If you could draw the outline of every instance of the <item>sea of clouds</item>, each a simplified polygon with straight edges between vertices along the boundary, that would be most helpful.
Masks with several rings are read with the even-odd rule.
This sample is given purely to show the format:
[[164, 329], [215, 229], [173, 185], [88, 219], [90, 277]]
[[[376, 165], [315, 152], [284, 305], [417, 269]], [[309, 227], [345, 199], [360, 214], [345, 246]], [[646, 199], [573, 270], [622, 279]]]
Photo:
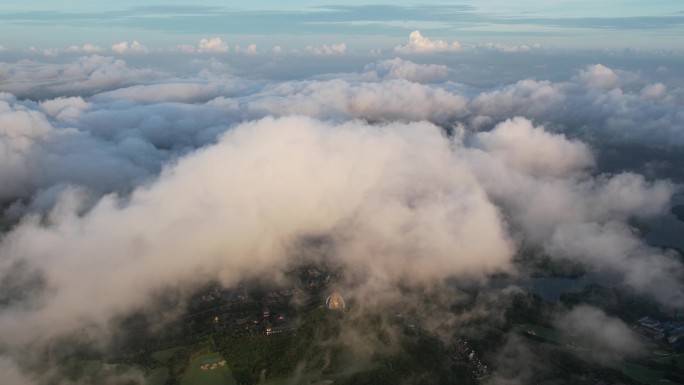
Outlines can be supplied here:
[[[254, 47], [236, 50], [219, 39], [204, 39], [197, 45], [156, 53], [137, 42], [116, 44], [109, 50], [88, 46], [47, 52], [1, 53], [0, 70], [0, 225], [0, 364], [18, 383], [34, 381], [19, 369], [29, 349], [75, 333], [100, 341], [113, 318], [145, 309], [159, 293], [173, 286], [188, 294], [212, 279], [229, 288], [251, 277], [278, 283], [293, 256], [293, 245], [308, 237], [325, 237], [333, 246], [325, 256], [348, 272], [347, 293], [361, 305], [389, 296], [399, 283], [427, 287], [451, 279], [480, 282], [497, 273], [518, 274], [511, 260], [525, 244], [560, 260], [574, 260], [591, 270], [616, 274], [623, 283], [666, 304], [682, 305], [682, 264], [672, 253], [648, 246], [632, 224], [666, 213], [682, 181], [671, 158], [646, 157], [636, 168], [626, 150], [604, 167], [602, 155], [609, 150], [640, 147], [668, 155], [684, 147], [684, 88], [663, 65], [634, 69], [588, 62], [545, 78], [527, 75], [508, 82], [507, 63], [541, 48], [492, 45], [475, 47], [428, 39], [415, 31], [406, 44], [386, 53], [354, 54], [341, 45], [311, 47], [300, 52], [260, 51]], [[574, 332], [591, 330], [567, 319], [593, 319], [622, 333], [624, 325], [593, 308], [579, 308], [557, 324]], [[487, 58], [507, 76], [467, 80], [462, 73], [479, 73], [471, 66]], [[553, 51], [534, 56], [555, 63]], [[307, 66], [286, 75], [283, 69]]]

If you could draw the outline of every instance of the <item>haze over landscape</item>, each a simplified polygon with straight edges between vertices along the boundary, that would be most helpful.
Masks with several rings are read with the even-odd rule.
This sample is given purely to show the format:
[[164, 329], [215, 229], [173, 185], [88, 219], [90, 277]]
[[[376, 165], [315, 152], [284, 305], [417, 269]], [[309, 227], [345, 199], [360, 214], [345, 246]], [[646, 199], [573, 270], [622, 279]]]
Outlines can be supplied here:
[[[675, 1], [515, 2], [470, 0], [458, 5], [385, 2], [264, 1], [254, 5], [229, 5], [217, 1], [102, 4], [90, 1], [31, 1], [0, 5], [0, 366], [6, 384], [377, 383], [480, 383], [491, 384], [566, 383], [679, 383], [683, 377], [684, 310], [684, 195], [684, 6]], [[214, 364], [227, 372], [225, 379], [201, 378], [199, 356], [217, 354]], [[324, 308], [328, 295], [344, 297], [343, 310]], [[435, 354], [438, 369], [420, 361], [421, 348]], [[399, 369], [403, 353], [415, 368]], [[576, 364], [577, 377], [558, 371]], [[261, 355], [247, 356], [260, 343]]]

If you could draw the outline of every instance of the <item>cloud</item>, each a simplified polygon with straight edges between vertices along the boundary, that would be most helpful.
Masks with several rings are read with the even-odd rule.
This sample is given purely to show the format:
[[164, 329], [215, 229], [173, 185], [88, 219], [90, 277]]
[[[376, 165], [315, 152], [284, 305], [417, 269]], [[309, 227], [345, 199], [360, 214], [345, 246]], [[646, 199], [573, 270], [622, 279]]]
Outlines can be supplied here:
[[510, 222], [512, 233], [518, 233], [527, 245], [533, 245], [546, 251], [551, 258], [570, 259], [590, 267], [592, 271], [609, 271], [622, 277], [625, 283], [641, 291], [655, 296], [665, 303], [678, 303], [683, 300], [684, 288], [677, 278], [682, 272], [682, 264], [671, 255], [649, 247], [627, 223], [632, 218], [647, 219], [666, 211], [676, 187], [666, 181], [647, 181], [643, 176], [627, 172], [614, 175], [592, 175], [594, 160], [585, 144], [569, 140], [564, 135], [547, 133], [540, 127], [534, 127], [527, 119], [517, 118], [498, 124], [492, 131], [477, 133], [465, 141], [472, 145], [466, 158], [484, 189], [500, 206]]
[[307, 46], [305, 49], [306, 52], [317, 55], [343, 55], [346, 53], [347, 47], [345, 43], [338, 43], [329, 45], [325, 44], [321, 46]]
[[243, 48], [237, 45], [235, 49], [237, 53], [238, 52], [248, 54], [253, 54], [257, 53], [257, 48], [256, 44], [251, 44], [244, 48]]
[[474, 146], [482, 149], [506, 163], [508, 167], [536, 177], [567, 177], [578, 171], [582, 171], [594, 165], [593, 155], [585, 144], [578, 141], [569, 141], [563, 134], [557, 135], [548, 133], [541, 127], [534, 127], [531, 121], [521, 117], [517, 117], [499, 124], [491, 131], [477, 134], [474, 139]]
[[626, 284], [642, 292], [650, 293], [664, 303], [681, 304], [684, 300], [682, 293], [682, 284], [678, 278], [684, 273], [680, 260], [675, 253], [664, 253], [659, 250], [646, 246], [635, 234], [633, 229], [623, 223], [614, 221], [603, 223], [571, 223], [559, 225], [554, 231], [551, 237], [547, 242], [547, 250], [551, 255], [568, 258], [581, 262], [599, 271], [617, 272], [623, 277]]
[[684, 145], [684, 114], [675, 106], [683, 100], [679, 91], [649, 82], [637, 73], [623, 70], [615, 70], [602, 65], [589, 65], [567, 81], [554, 82], [547, 80], [524, 79], [512, 84], [482, 92], [474, 96], [470, 105], [473, 115], [473, 122], [477, 128], [518, 115], [544, 122], [552, 122], [556, 127], [593, 142], [624, 144], [649, 143], [653, 145]]
[[228, 52], [229, 48], [227, 44], [219, 37], [213, 37], [208, 39], [202, 38], [199, 43], [197, 49], [198, 52], [210, 52], [217, 53]]
[[99, 101], [106, 100], [127, 100], [142, 103], [178, 102], [191, 103], [202, 101], [206, 101], [231, 92], [238, 88], [240, 82], [236, 81], [235, 84], [227, 82], [222, 83], [218, 82], [175, 83], [171, 82], [159, 84], [143, 85], [137, 85], [128, 87], [124, 87], [111, 91], [103, 92], [96, 95], [94, 99]]
[[416, 30], [409, 35], [409, 40], [407, 44], [395, 47], [395, 52], [399, 54], [421, 54], [426, 53], [449, 52], [455, 52], [461, 50], [461, 45], [456, 41], [451, 43], [441, 40], [434, 40], [424, 37], [421, 32]]
[[193, 53], [196, 51], [196, 47], [194, 45], [186, 44], [182, 44], [175, 47], [175, 50], [185, 53]]
[[100, 53], [104, 52], [104, 49], [97, 45], [88, 43], [81, 46], [73, 45], [68, 48], [66, 52], [78, 53], [82, 53], [93, 54]]
[[403, 79], [414, 82], [422, 82], [426, 83], [443, 81], [447, 78], [449, 71], [448, 67], [444, 65], [424, 64], [419, 64], [406, 60], [397, 58], [380, 61], [370, 64], [365, 67], [366, 72], [364, 77], [374, 80], [380, 80]]
[[663, 98], [667, 93], [667, 88], [664, 84], [660, 83], [651, 84], [647, 85], [642, 89], [641, 94], [642, 98], [647, 99], [654, 100], [658, 100]]
[[89, 325], [104, 325], [112, 316], [143, 307], [153, 293], [168, 286], [200, 285], [213, 277], [226, 285], [235, 284], [247, 276], [276, 273], [287, 265], [289, 244], [314, 233], [330, 236], [335, 246], [333, 260], [383, 287], [391, 282], [431, 281], [453, 275], [474, 278], [491, 271], [506, 269], [513, 251], [498, 213], [467, 168], [454, 164], [455, 158], [439, 128], [427, 123], [402, 124], [374, 127], [358, 122], [334, 125], [306, 118], [295, 117], [247, 123], [229, 132], [216, 144], [183, 159], [175, 166], [167, 168], [155, 183], [134, 191], [125, 204], [114, 196], [106, 196], [85, 215], [78, 215], [79, 194], [65, 193], [45, 225], [29, 218], [6, 236], [0, 247], [1, 254], [19, 258], [39, 271], [49, 289], [49, 302], [37, 297], [32, 302], [37, 306], [8, 309], [0, 315], [0, 328], [6, 332], [0, 343], [14, 345], [56, 336]]
[[507, 45], [505, 44], [488, 42], [488, 43], [478, 46], [478, 48], [483, 48], [497, 51], [507, 53], [527, 52], [531, 50], [541, 48], [541, 46], [537, 44], [531, 45], [524, 44], [520, 45]]
[[[459, 325], [500, 318], [507, 305], [503, 291], [483, 289], [474, 312], [447, 314], [457, 290], [441, 295], [433, 307], [395, 290], [399, 283], [439, 293], [446, 278], [485, 283], [492, 273], [517, 273], [511, 266], [512, 256], [530, 247], [561, 261], [573, 260], [593, 271], [609, 272], [623, 283], [670, 304], [682, 301], [682, 264], [674, 255], [649, 247], [630, 224], [666, 213], [678, 186], [656, 174], [638, 175], [639, 166], [605, 169], [605, 153], [625, 143], [649, 144], [664, 153], [684, 143], [681, 85], [664, 76], [593, 65], [580, 67], [549, 80], [526, 78], [501, 83], [498, 77], [466, 85], [452, 81], [469, 68], [442, 55], [378, 60], [350, 54], [343, 59], [308, 55], [309, 67], [301, 68], [301, 55], [236, 55], [229, 65], [192, 48], [187, 56], [167, 52], [129, 57], [134, 66], [120, 59], [91, 54], [68, 62], [40, 57], [0, 63], [0, 154], [0, 158], [0, 182], [1, 224], [7, 229], [0, 241], [0, 283], [16, 277], [0, 313], [0, 351], [21, 366], [25, 351], [80, 331], [84, 339], [105, 340], [114, 333], [112, 320], [136, 310], [153, 309], [158, 293], [173, 287], [180, 299], [213, 278], [227, 286], [252, 278], [278, 282], [290, 260], [304, 254], [344, 267], [346, 274], [340, 284], [359, 309], [404, 302], [422, 316], [424, 327], [446, 338]], [[311, 238], [326, 243], [324, 252], [312, 245]], [[512, 342], [503, 355], [517, 355]], [[522, 382], [529, 373], [517, 373]]]
[[600, 64], [589, 65], [586, 69], [581, 70], [578, 76], [580, 81], [589, 87], [608, 89], [615, 88], [618, 84], [619, 78], [612, 69]]
[[48, 115], [58, 120], [72, 120], [76, 119], [82, 115], [82, 113], [92, 107], [92, 104], [87, 102], [81, 97], [69, 97], [67, 98], [60, 98], [42, 101], [40, 105], [43, 111]]
[[582, 357], [592, 359], [604, 364], [614, 364], [625, 358], [637, 356], [644, 351], [645, 347], [639, 336], [627, 325], [619, 319], [608, 316], [601, 309], [585, 305], [575, 307], [567, 313], [556, 318], [555, 325], [566, 337], [574, 341], [579, 345], [577, 353]]
[[121, 41], [123, 42], [116, 43], [111, 46], [112, 52], [119, 54], [130, 54], [128, 53], [137, 54], [145, 54], [149, 53], [149, 49], [137, 41], [133, 41], [130, 45], [127, 41]]
[[15, 63], [0, 63], [0, 78], [2, 82], [0, 86], [0, 91], [10, 92], [18, 96], [39, 99], [70, 95], [75, 96], [85, 95], [142, 81], [153, 79], [158, 76], [153, 70], [146, 68], [142, 69], [130, 68], [125, 61], [111, 57], [96, 55], [91, 55], [78, 58], [72, 62], [62, 65], [44, 65], [37, 63], [28, 63], [20, 61]]
[[3, 381], [5, 381], [9, 384], [16, 385], [27, 385], [34, 384], [33, 380], [25, 375], [16, 365], [12, 360], [3, 356], [0, 356], [0, 370], [3, 374]]
[[441, 89], [402, 80], [394, 80], [381, 83], [364, 83], [358, 84], [337, 80], [319, 82], [291, 82], [280, 84], [266, 90], [264, 96], [245, 104], [248, 109], [260, 115], [268, 114], [283, 115], [304, 114], [325, 119], [341, 119], [360, 118], [378, 121], [405, 120], [409, 121], [428, 120], [439, 123], [445, 123], [467, 112], [467, 100], [460, 96], [451, 94]]

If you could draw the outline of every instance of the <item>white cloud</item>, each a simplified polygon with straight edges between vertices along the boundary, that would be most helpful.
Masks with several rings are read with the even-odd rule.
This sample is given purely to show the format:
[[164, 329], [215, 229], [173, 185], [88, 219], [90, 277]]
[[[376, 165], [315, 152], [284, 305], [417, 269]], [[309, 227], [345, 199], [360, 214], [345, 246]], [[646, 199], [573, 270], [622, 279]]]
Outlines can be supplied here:
[[432, 87], [400, 79], [377, 83], [351, 83], [339, 80], [308, 82], [287, 82], [266, 89], [261, 97], [249, 101], [245, 106], [248, 110], [261, 114], [289, 115], [302, 114], [323, 119], [346, 119], [361, 118], [376, 121], [387, 121], [402, 120], [409, 121], [428, 120], [434, 122], [445, 123], [467, 113], [467, 101], [464, 97], [447, 92], [440, 88]]
[[199, 41], [197, 52], [210, 52], [217, 53], [228, 52], [229, 48], [227, 44], [221, 38], [217, 37], [213, 37], [208, 39], [204, 38]]
[[287, 266], [288, 245], [309, 234], [327, 234], [335, 240], [334, 261], [348, 267], [349, 274], [360, 274], [379, 288], [394, 282], [430, 282], [453, 275], [475, 278], [489, 271], [506, 270], [513, 251], [498, 213], [468, 169], [458, 164], [449, 142], [438, 127], [427, 123], [395, 124], [375, 128], [357, 121], [336, 125], [299, 117], [274, 120], [270, 118], [242, 125], [227, 133], [218, 144], [198, 151], [166, 170], [158, 181], [134, 192], [126, 204], [109, 195], [85, 215], [76, 215], [80, 197], [67, 193], [50, 217], [48, 226], [28, 219], [3, 239], [0, 251], [21, 257], [42, 273], [50, 290], [50, 302], [35, 298], [37, 306], [24, 306], [0, 313], [1, 344], [14, 346], [80, 329], [87, 324], [105, 325], [110, 317], [132, 309], [142, 309], [154, 292], [170, 285], [200, 285], [213, 277], [230, 286], [250, 275], [276, 273], [274, 266]]
[[584, 305], [575, 307], [567, 313], [557, 318], [555, 324], [564, 334], [566, 338], [576, 344], [577, 348], [576, 353], [582, 357], [592, 359], [604, 364], [613, 364], [617, 363], [625, 358], [637, 356], [645, 351], [645, 345], [629, 326], [619, 319], [609, 316], [603, 310], [590, 306]]
[[415, 82], [437, 82], [445, 80], [447, 78], [449, 71], [448, 67], [444, 65], [424, 64], [419, 64], [406, 60], [397, 58], [379, 61], [364, 67], [367, 72], [363, 75], [371, 80], [380, 80], [403, 79]]
[[82, 97], [75, 97], [63, 98], [56, 98], [58, 99], [46, 100], [39, 103], [43, 111], [48, 115], [58, 120], [76, 119], [81, 116], [83, 112], [92, 107], [92, 104], [85, 102]]
[[60, 51], [59, 49], [55, 48], [47, 48], [42, 50], [42, 54], [47, 57], [55, 57], [59, 55]]
[[456, 41], [450, 43], [442, 40], [435, 40], [424, 37], [420, 31], [413, 31], [409, 36], [408, 44], [395, 47], [395, 52], [399, 54], [418, 54], [425, 53], [448, 52], [455, 52], [461, 50], [461, 45]]
[[88, 43], [81, 46], [73, 45], [68, 48], [66, 52], [79, 53], [85, 53], [92, 54], [104, 52], [103, 48], [97, 45], [96, 45]]
[[504, 161], [507, 166], [533, 176], [546, 177], [553, 177], [570, 176], [577, 172], [581, 172], [594, 165], [593, 155], [585, 144], [578, 141], [569, 141], [563, 134], [556, 135], [548, 133], [541, 127], [534, 127], [531, 121], [522, 117], [517, 117], [498, 124], [491, 132], [483, 132], [476, 134], [473, 141], [475, 146]]
[[209, 100], [231, 91], [233, 84], [219, 83], [190, 83], [186, 82], [182, 83], [175, 83], [169, 82], [167, 83], [148, 85], [137, 85], [100, 93], [93, 98], [98, 101], [107, 100], [126, 100], [144, 103], [177, 102], [190, 103]]
[[0, 356], [0, 372], [3, 373], [3, 379], [7, 384], [16, 385], [30, 385], [35, 384], [34, 380], [23, 373], [14, 361], [10, 358]]
[[185, 53], [194, 53], [196, 49], [197, 48], [193, 45], [187, 44], [182, 44], [177, 46], [176, 45], [176, 50]]
[[235, 49], [236, 52], [247, 54], [253, 54], [257, 53], [257, 48], [256, 44], [251, 44], [244, 48], [243, 48], [239, 46], [236, 46]]
[[113, 52], [121, 54], [127, 52], [128, 48], [129, 48], [128, 43], [129, 42], [123, 41], [122, 42], [116, 43], [111, 46], [111, 49]]
[[159, 75], [150, 69], [137, 69], [128, 67], [125, 61], [111, 57], [93, 55], [76, 59], [72, 62], [61, 65], [43, 65], [32, 63], [19, 62], [15, 63], [0, 63], [0, 91], [11, 92], [20, 96], [29, 95], [34, 98], [38, 99], [82, 93], [91, 93], [129, 84], [133, 82], [153, 79]]
[[347, 47], [345, 43], [338, 43], [329, 45], [325, 44], [321, 46], [307, 46], [305, 49], [306, 52], [311, 53], [317, 55], [345, 55]]
[[618, 86], [619, 81], [619, 77], [612, 69], [601, 64], [595, 64], [586, 67], [586, 68], [580, 71], [578, 77], [580, 81], [589, 87], [596, 88], [610, 89]]
[[490, 42], [483, 45], [477, 46], [484, 48], [498, 51], [506, 53], [527, 52], [531, 50], [541, 48], [541, 46], [537, 44], [529, 45], [525, 44], [519, 45], [509, 45], [498, 43], [494, 43]]
[[660, 83], [656, 83], [654, 84], [650, 84], [646, 86], [641, 90], [641, 94], [642, 98], [655, 100], [663, 98], [667, 92], [667, 88], [664, 84]]
[[111, 46], [112, 52], [119, 54], [129, 54], [127, 53], [144, 54], [149, 53], [149, 49], [145, 46], [137, 41], [133, 41], [130, 45], [127, 41], [121, 41], [123, 42], [116, 43]]

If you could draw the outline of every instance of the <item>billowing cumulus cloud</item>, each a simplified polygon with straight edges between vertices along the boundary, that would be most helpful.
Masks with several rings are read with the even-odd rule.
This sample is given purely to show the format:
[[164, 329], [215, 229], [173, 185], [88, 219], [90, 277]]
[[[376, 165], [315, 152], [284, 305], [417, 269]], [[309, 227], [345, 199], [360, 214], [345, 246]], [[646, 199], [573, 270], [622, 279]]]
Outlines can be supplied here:
[[608, 271], [620, 274], [628, 284], [668, 302], [682, 301], [682, 284], [676, 277], [682, 273], [681, 263], [673, 256], [648, 247], [626, 222], [631, 218], [649, 218], [665, 210], [676, 188], [666, 181], [647, 182], [642, 176], [631, 173], [592, 176], [588, 173], [593, 167], [594, 161], [587, 147], [580, 142], [567, 140], [562, 134], [550, 134], [525, 119], [517, 118], [500, 124], [490, 132], [477, 133], [472, 140], [474, 147], [485, 151], [476, 151], [468, 158], [485, 188], [501, 206], [511, 222], [513, 231], [521, 231], [520, 235], [530, 244], [542, 246], [553, 258], [567, 258], [578, 261], [599, 271]]
[[221, 38], [217, 37], [213, 37], [208, 39], [206, 38], [202, 38], [199, 43], [197, 49], [198, 52], [228, 52], [229, 48], [227, 44]]
[[553, 124], [562, 129], [590, 140], [608, 141], [614, 143], [642, 143], [676, 145], [684, 145], [684, 115], [677, 105], [682, 102], [681, 89], [670, 90], [663, 84], [651, 83], [636, 73], [625, 71], [615, 71], [605, 66], [597, 64], [581, 69], [570, 81], [560, 82], [527, 79], [496, 89], [480, 93], [472, 99], [473, 123], [477, 127], [519, 115]]
[[585, 169], [593, 165], [593, 156], [587, 146], [580, 142], [567, 140], [563, 135], [553, 135], [548, 133], [541, 127], [534, 127], [530, 121], [521, 117], [517, 117], [499, 124], [491, 131], [477, 134], [474, 139], [474, 145], [495, 156], [505, 162], [507, 166], [533, 176], [547, 176], [552, 177], [572, 175], [573, 171]]
[[[433, 280], [455, 275], [481, 278], [487, 272], [506, 270], [513, 250], [498, 211], [466, 166], [458, 163], [440, 129], [428, 123], [402, 124], [374, 127], [358, 122], [333, 125], [310, 119], [296, 117], [277, 120], [267, 119], [234, 128], [217, 144], [184, 159], [164, 171], [157, 182], [134, 192], [125, 204], [115, 196], [106, 196], [84, 216], [78, 216], [79, 194], [66, 192], [50, 216], [48, 226], [29, 218], [8, 234], [0, 249], [5, 264], [21, 260], [39, 271], [49, 289], [49, 302], [35, 297], [36, 307], [9, 310], [0, 315], [0, 327], [8, 332], [1, 342], [12, 346], [74, 330], [75, 324], [103, 326], [112, 315], [143, 307], [153, 293], [170, 285], [199, 285], [212, 277], [232, 286], [248, 275], [275, 274], [287, 264], [287, 247], [301, 237], [314, 234], [330, 235], [336, 242], [335, 261], [376, 281], [385, 282]], [[92, 296], [111, 300], [91, 301]]]
[[446, 41], [437, 39], [431, 39], [423, 36], [420, 31], [415, 30], [409, 36], [409, 40], [407, 44], [395, 47], [395, 52], [399, 54], [419, 54], [441, 52], [455, 52], [461, 50], [461, 45], [456, 41], [450, 43]]
[[593, 88], [600, 88], [609, 89], [617, 86], [619, 78], [612, 69], [600, 64], [596, 64], [587, 67], [586, 69], [581, 70], [578, 76], [579, 80], [586, 85]]

